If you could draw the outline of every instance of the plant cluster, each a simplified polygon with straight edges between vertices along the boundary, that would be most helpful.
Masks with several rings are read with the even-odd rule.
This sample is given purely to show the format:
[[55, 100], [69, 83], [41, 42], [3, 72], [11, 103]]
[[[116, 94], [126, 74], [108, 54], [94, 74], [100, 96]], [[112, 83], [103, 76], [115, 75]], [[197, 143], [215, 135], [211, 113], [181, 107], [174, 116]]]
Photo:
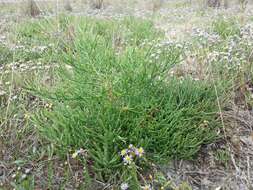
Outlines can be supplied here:
[[[83, 163], [91, 163], [91, 172], [96, 174], [96, 178], [106, 181], [112, 178], [113, 173], [118, 179], [125, 164], [129, 165], [137, 158], [142, 156], [145, 150], [147, 160], [156, 163], [168, 162], [172, 158], [192, 159], [203, 145], [213, 141], [216, 137], [216, 129], [219, 125], [216, 116], [217, 111], [215, 91], [210, 83], [203, 81], [194, 81], [189, 78], [181, 79], [170, 77], [168, 73], [172, 67], [180, 62], [182, 54], [182, 46], [177, 46], [170, 43], [164, 43], [157, 49], [150, 43], [142, 43], [150, 39], [158, 39], [157, 32], [148, 21], [137, 21], [129, 19], [104, 25], [104, 21], [92, 23], [85, 20], [81, 21], [76, 27], [75, 39], [69, 48], [65, 48], [60, 53], [59, 59], [61, 63], [58, 73], [60, 79], [56, 85], [47, 89], [34, 90], [35, 94], [52, 104], [52, 109], [42, 110], [33, 118], [42, 136], [54, 145], [59, 155], [66, 155], [69, 149], [79, 150], [81, 146], [87, 154]], [[118, 54], [113, 44], [113, 37], [119, 27], [127, 28], [128, 33], [121, 36], [125, 42], [122, 53]], [[131, 147], [118, 154], [128, 143], [140, 148]], [[158, 58], [153, 60], [153, 54], [158, 52]], [[138, 23], [134, 28], [131, 23]], [[208, 120], [208, 125], [202, 124]], [[104, 32], [109, 30], [113, 32]]]

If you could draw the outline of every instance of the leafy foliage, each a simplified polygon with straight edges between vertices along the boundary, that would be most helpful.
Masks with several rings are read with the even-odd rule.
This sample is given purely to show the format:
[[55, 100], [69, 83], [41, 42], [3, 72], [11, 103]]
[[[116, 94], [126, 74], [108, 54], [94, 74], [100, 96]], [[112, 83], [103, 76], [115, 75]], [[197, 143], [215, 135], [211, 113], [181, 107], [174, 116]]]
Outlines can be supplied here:
[[213, 22], [213, 28], [214, 32], [218, 33], [222, 38], [226, 39], [231, 36], [239, 35], [240, 31], [240, 27], [238, 25], [234, 20], [230, 19], [227, 19], [221, 18]]
[[70, 149], [84, 148], [88, 153], [88, 160], [92, 161], [92, 168], [101, 179], [108, 180], [115, 171], [120, 171], [123, 166], [118, 152], [129, 144], [142, 146], [147, 153], [148, 159], [158, 162], [167, 161], [172, 158], [181, 158], [190, 159], [194, 157], [202, 145], [214, 140], [215, 136], [216, 121], [216, 99], [214, 91], [211, 85], [202, 81], [194, 81], [190, 79], [180, 79], [167, 76], [171, 67], [180, 61], [181, 50], [172, 45], [163, 50], [165, 55], [155, 63], [150, 61], [151, 48], [147, 46], [141, 47], [137, 45], [148, 37], [157, 38], [157, 31], [149, 29], [150, 24], [143, 21], [131, 28], [131, 23], [138, 23], [134, 21], [123, 21], [123, 25], [129, 28], [136, 45], [129, 44], [125, 45], [125, 50], [120, 55], [116, 53], [112, 44], [113, 32], [109, 35], [106, 31], [111, 29], [101, 22], [81, 24], [77, 26], [76, 36], [72, 47], [61, 53], [59, 58], [62, 62], [59, 72], [60, 82], [51, 90], [36, 92], [41, 96], [48, 100], [52, 105], [52, 110], [45, 109], [35, 116], [35, 121], [41, 134], [58, 148], [60, 154], [64, 154]]

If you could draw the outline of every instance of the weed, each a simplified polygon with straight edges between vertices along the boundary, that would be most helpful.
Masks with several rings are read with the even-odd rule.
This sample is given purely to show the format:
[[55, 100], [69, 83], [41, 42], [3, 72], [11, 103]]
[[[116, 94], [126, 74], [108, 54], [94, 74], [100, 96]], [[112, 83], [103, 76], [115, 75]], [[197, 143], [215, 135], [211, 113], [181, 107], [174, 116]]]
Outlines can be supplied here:
[[[100, 188], [142, 189], [191, 189], [188, 183], [175, 183], [164, 174], [156, 171], [158, 165], [166, 163], [173, 159], [195, 159], [201, 147], [215, 140], [220, 133], [217, 100], [222, 108], [224, 99], [232, 101], [231, 94], [240, 92], [242, 101], [252, 106], [252, 49], [253, 29], [249, 24], [241, 28], [236, 19], [223, 17], [211, 22], [210, 30], [194, 29], [196, 38], [191, 39], [187, 43], [164, 40], [164, 33], [155, 28], [152, 20], [129, 17], [122, 19], [98, 19], [79, 16], [67, 16], [66, 12], [55, 17], [27, 20], [18, 24], [14, 33], [10, 34], [12, 44], [7, 44], [5, 36], [1, 38], [0, 55], [0, 71], [2, 75], [0, 85], [0, 109], [1, 140], [0, 148], [6, 150], [9, 145], [17, 150], [11, 153], [12, 158], [5, 163], [13, 162], [17, 166], [25, 167], [28, 162], [34, 164], [33, 172], [26, 176], [14, 169], [12, 173], [15, 174], [12, 185], [15, 189], [53, 188], [75, 188], [86, 189], [104, 186]], [[215, 163], [224, 168], [230, 165], [229, 153], [225, 150], [218, 150], [215, 154]], [[200, 10], [196, 16], [209, 17], [210, 12]], [[172, 12], [173, 19], [183, 21], [184, 16]], [[191, 2], [175, 4], [176, 9], [187, 7]], [[40, 173], [44, 174], [42, 182], [34, 181]], [[171, 74], [176, 68], [185, 68], [177, 73]], [[5, 158], [4, 152], [0, 152], [0, 158]], [[187, 9], [183, 14], [194, 11]], [[56, 165], [58, 161], [60, 173]], [[37, 133], [41, 136], [38, 140]]]
[[91, 3], [92, 8], [99, 9], [103, 8], [104, 2], [104, 0], [90, 0], [90, 5]]
[[28, 176], [28, 177], [23, 174], [24, 175], [19, 176], [17, 180], [18, 182], [16, 183], [12, 183], [12, 185], [15, 189], [20, 190], [34, 190], [35, 188], [35, 181], [33, 176]]
[[[97, 178], [107, 181], [111, 178], [113, 173], [117, 176], [124, 168], [119, 152], [129, 144], [143, 147], [149, 160], [161, 163], [173, 158], [192, 159], [196, 154], [202, 145], [212, 141], [216, 138], [215, 129], [218, 125], [216, 118], [216, 96], [211, 85], [202, 81], [194, 81], [190, 79], [179, 79], [172, 77], [168, 77], [169, 70], [180, 61], [180, 51], [171, 51], [176, 47], [170, 46], [165, 49], [166, 59], [160, 59], [156, 63], [150, 62], [150, 48], [137, 47], [144, 41], [143, 36], [148, 37], [154, 35], [148, 23], [127, 20], [122, 24], [130, 29], [129, 33], [133, 35], [135, 47], [132, 43], [126, 44], [125, 51], [119, 55], [115, 53], [111, 41], [108, 42], [108, 38], [112, 38], [112, 34], [108, 36], [104, 31], [109, 30], [101, 21], [94, 24], [87, 23], [80, 25], [73, 44], [73, 48], [66, 52], [62, 52], [61, 57], [62, 64], [59, 71], [60, 81], [54, 89], [35, 92], [54, 106], [50, 110], [44, 109], [33, 118], [43, 137], [56, 146], [60, 155], [66, 155], [70, 148], [76, 150], [81, 148], [87, 152], [83, 162], [92, 162], [92, 169], [96, 174]], [[133, 23], [137, 23], [137, 29], [131, 27]], [[72, 68], [70, 73], [66, 64]], [[201, 123], [208, 121], [208, 126]]]
[[228, 151], [226, 150], [225, 150], [220, 149], [219, 151], [218, 149], [215, 153], [215, 160], [226, 167], [226, 169], [230, 160], [230, 156]]
[[222, 38], [226, 39], [231, 36], [239, 35], [240, 31], [240, 27], [238, 25], [235, 21], [231, 19], [226, 19], [228, 20], [224, 19], [221, 18], [213, 22], [213, 28], [214, 32], [218, 33]]
[[12, 51], [7, 47], [3, 45], [0, 44], [0, 67], [7, 63], [10, 63], [12, 61], [13, 55]]

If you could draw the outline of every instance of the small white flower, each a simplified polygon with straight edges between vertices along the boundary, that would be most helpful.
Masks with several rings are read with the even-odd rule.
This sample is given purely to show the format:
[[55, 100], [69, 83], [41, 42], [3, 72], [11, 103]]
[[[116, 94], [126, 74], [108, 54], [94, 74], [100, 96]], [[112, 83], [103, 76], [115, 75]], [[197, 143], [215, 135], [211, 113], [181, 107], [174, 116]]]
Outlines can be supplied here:
[[72, 158], [74, 159], [80, 154], [84, 153], [85, 152], [82, 148], [78, 150], [72, 154]]
[[133, 159], [131, 155], [126, 155], [123, 159], [125, 165], [128, 165], [132, 163]]
[[29, 174], [30, 173], [32, 169], [28, 168], [26, 169], [25, 170], [25, 174]]
[[21, 179], [25, 179], [27, 176], [28, 175], [24, 174], [21, 176]]
[[134, 147], [131, 143], [128, 148], [130, 149], [130, 150], [134, 148]]
[[127, 190], [129, 187], [130, 186], [126, 183], [122, 183], [120, 187], [121, 189], [122, 190]]
[[142, 157], [144, 153], [144, 150], [141, 146], [140, 148], [136, 148], [135, 151], [135, 155], [139, 157]]
[[152, 190], [151, 186], [150, 185], [146, 185], [141, 188], [144, 190]]

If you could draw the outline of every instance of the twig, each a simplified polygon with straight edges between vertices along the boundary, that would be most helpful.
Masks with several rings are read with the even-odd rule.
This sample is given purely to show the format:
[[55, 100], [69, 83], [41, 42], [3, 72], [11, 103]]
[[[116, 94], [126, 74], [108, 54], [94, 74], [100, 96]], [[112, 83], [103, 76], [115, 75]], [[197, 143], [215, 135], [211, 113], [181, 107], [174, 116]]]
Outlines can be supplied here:
[[226, 143], [227, 143], [227, 147], [231, 157], [232, 162], [235, 168], [237, 173], [239, 173], [239, 169], [236, 164], [232, 151], [230, 146], [229, 146], [230, 144], [227, 138], [227, 134], [226, 133], [224, 120], [223, 113], [221, 107], [221, 106], [218, 95], [217, 87], [214, 80], [214, 76], [212, 71], [211, 69], [211, 73], [212, 77], [211, 77], [214, 88], [217, 101], [219, 112], [221, 120], [222, 126], [223, 131]]

